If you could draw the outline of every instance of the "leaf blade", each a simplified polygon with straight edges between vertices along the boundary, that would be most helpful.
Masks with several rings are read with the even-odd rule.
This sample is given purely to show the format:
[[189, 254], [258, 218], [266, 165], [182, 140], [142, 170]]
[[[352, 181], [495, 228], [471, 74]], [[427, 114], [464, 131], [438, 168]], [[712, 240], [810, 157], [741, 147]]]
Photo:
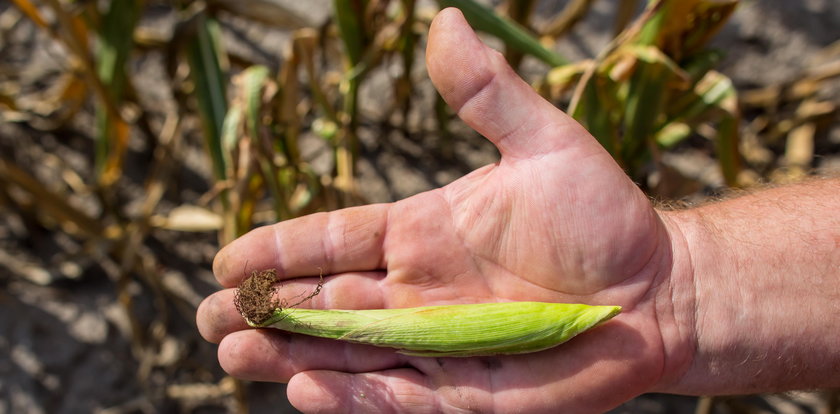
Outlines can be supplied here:
[[557, 53], [546, 48], [533, 36], [518, 24], [497, 14], [492, 10], [472, 0], [439, 0], [440, 7], [455, 7], [461, 10], [471, 26], [480, 31], [488, 33], [502, 40], [509, 46], [521, 52], [529, 54], [554, 67], [568, 64], [569, 61]]

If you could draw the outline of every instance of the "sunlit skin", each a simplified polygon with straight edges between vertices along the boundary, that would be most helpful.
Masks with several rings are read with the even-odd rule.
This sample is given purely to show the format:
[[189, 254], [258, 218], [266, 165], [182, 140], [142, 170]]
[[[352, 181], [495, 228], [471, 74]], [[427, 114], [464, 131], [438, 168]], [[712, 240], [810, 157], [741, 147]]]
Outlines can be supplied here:
[[660, 323], [655, 316], [655, 286], [670, 275], [672, 258], [668, 231], [645, 196], [628, 178], [603, 148], [577, 123], [534, 93], [508, 66], [501, 55], [481, 43], [456, 9], [443, 11], [431, 25], [427, 54], [429, 76], [449, 104], [465, 122], [497, 145], [502, 159], [446, 186], [394, 203], [368, 206], [309, 216], [255, 230], [220, 251], [214, 265], [215, 275], [227, 289], [236, 286], [246, 269], [276, 268], [289, 292], [306, 291], [321, 268], [328, 274], [322, 293], [305, 306], [355, 309], [519, 300], [621, 305], [623, 313], [605, 325], [558, 348], [533, 354], [493, 358], [437, 359], [404, 357], [391, 351], [260, 330], [248, 330], [233, 308], [231, 289], [214, 294], [201, 306], [199, 324], [206, 339], [220, 343], [219, 358], [224, 369], [237, 377], [265, 381], [289, 381], [288, 397], [301, 411], [345, 409], [351, 404], [426, 411], [454, 408], [484, 411], [552, 411], [565, 406], [569, 412], [600, 412], [652, 387], [660, 380], [666, 363]]
[[[600, 413], [646, 391], [696, 394], [735, 393], [840, 386], [840, 312], [836, 312], [840, 295], [840, 182], [829, 180], [779, 189], [682, 212], [659, 212], [587, 131], [538, 95], [510, 69], [501, 55], [481, 43], [456, 9], [443, 10], [431, 24], [426, 55], [427, 68], [434, 85], [462, 120], [496, 145], [502, 158], [444, 187], [393, 203], [364, 206], [303, 217], [256, 229], [219, 251], [213, 271], [224, 289], [208, 297], [199, 307], [197, 321], [202, 337], [219, 344], [219, 364], [233, 376], [250, 380], [288, 382], [289, 401], [304, 412], [543, 412]], [[316, 289], [319, 273], [325, 275], [322, 291], [300, 307], [343, 309], [401, 308], [428, 305], [506, 301], [538, 301], [622, 306], [622, 314], [558, 347], [525, 355], [465, 358], [409, 357], [391, 350], [248, 327], [233, 305], [234, 287], [252, 270], [276, 269], [283, 294], [297, 299]]]

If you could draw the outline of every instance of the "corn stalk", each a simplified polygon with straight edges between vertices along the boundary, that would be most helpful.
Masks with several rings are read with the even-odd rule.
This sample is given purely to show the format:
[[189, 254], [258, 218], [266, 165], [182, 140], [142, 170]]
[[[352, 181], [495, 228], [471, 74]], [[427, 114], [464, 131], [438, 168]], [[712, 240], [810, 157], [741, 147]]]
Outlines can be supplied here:
[[736, 94], [729, 81], [722, 74], [712, 71], [716, 55], [706, 50], [705, 45], [736, 7], [737, 1], [722, 2], [700, 0], [684, 1], [652, 0], [642, 18], [624, 32], [596, 59], [581, 65], [556, 69], [547, 78], [548, 84], [559, 91], [569, 90], [568, 85], [576, 84], [569, 112], [584, 125], [628, 172], [638, 182], [649, 173], [650, 165], [659, 163], [659, 152], [664, 147], [672, 147], [697, 131], [700, 126], [709, 122], [717, 123], [717, 134], [713, 139], [726, 183], [735, 187], [740, 166], [737, 147], [739, 115]]

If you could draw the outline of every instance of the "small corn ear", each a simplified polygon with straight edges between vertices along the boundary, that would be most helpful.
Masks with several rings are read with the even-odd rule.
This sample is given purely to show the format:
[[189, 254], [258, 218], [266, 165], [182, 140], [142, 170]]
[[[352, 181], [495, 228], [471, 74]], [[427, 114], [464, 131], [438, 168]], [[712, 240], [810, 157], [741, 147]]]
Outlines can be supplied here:
[[576, 335], [617, 315], [622, 309], [618, 306], [597, 306], [534, 302], [505, 302], [499, 303], [448, 305], [398, 309], [348, 310], [277, 309], [271, 318], [260, 324], [248, 323], [256, 327], [270, 327], [292, 332], [377, 346], [395, 348], [401, 353], [418, 356], [479, 356], [535, 352], [553, 347], [567, 341]]

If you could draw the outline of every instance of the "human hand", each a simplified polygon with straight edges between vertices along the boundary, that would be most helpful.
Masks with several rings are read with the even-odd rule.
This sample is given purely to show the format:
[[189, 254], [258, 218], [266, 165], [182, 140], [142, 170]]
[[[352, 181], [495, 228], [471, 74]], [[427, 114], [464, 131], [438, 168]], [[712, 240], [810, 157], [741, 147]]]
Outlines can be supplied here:
[[233, 289], [223, 290], [206, 299], [199, 309], [198, 324], [203, 337], [219, 344], [219, 363], [233, 376], [260, 381], [288, 381], [288, 399], [302, 411], [375, 411], [426, 412], [468, 410], [501, 412], [518, 411], [601, 412], [639, 394], [657, 389], [684, 357], [667, 352], [674, 341], [670, 283], [674, 263], [668, 229], [650, 203], [603, 148], [580, 125], [540, 97], [510, 69], [501, 55], [483, 45], [455, 8], [442, 11], [431, 25], [427, 54], [428, 71], [436, 87], [464, 121], [493, 142], [503, 155], [498, 163], [480, 169], [444, 187], [394, 203], [359, 207], [308, 216], [257, 229], [225, 247], [216, 258], [213, 269], [222, 286], [233, 288], [245, 275], [244, 269], [276, 268], [285, 290], [298, 293], [313, 289], [321, 271], [328, 275], [320, 294], [302, 306], [353, 309], [406, 307], [439, 304], [529, 300], [623, 306], [623, 313], [608, 323], [561, 346], [533, 354], [475, 358], [428, 358], [403, 356], [391, 350], [248, 328], [233, 306]]

